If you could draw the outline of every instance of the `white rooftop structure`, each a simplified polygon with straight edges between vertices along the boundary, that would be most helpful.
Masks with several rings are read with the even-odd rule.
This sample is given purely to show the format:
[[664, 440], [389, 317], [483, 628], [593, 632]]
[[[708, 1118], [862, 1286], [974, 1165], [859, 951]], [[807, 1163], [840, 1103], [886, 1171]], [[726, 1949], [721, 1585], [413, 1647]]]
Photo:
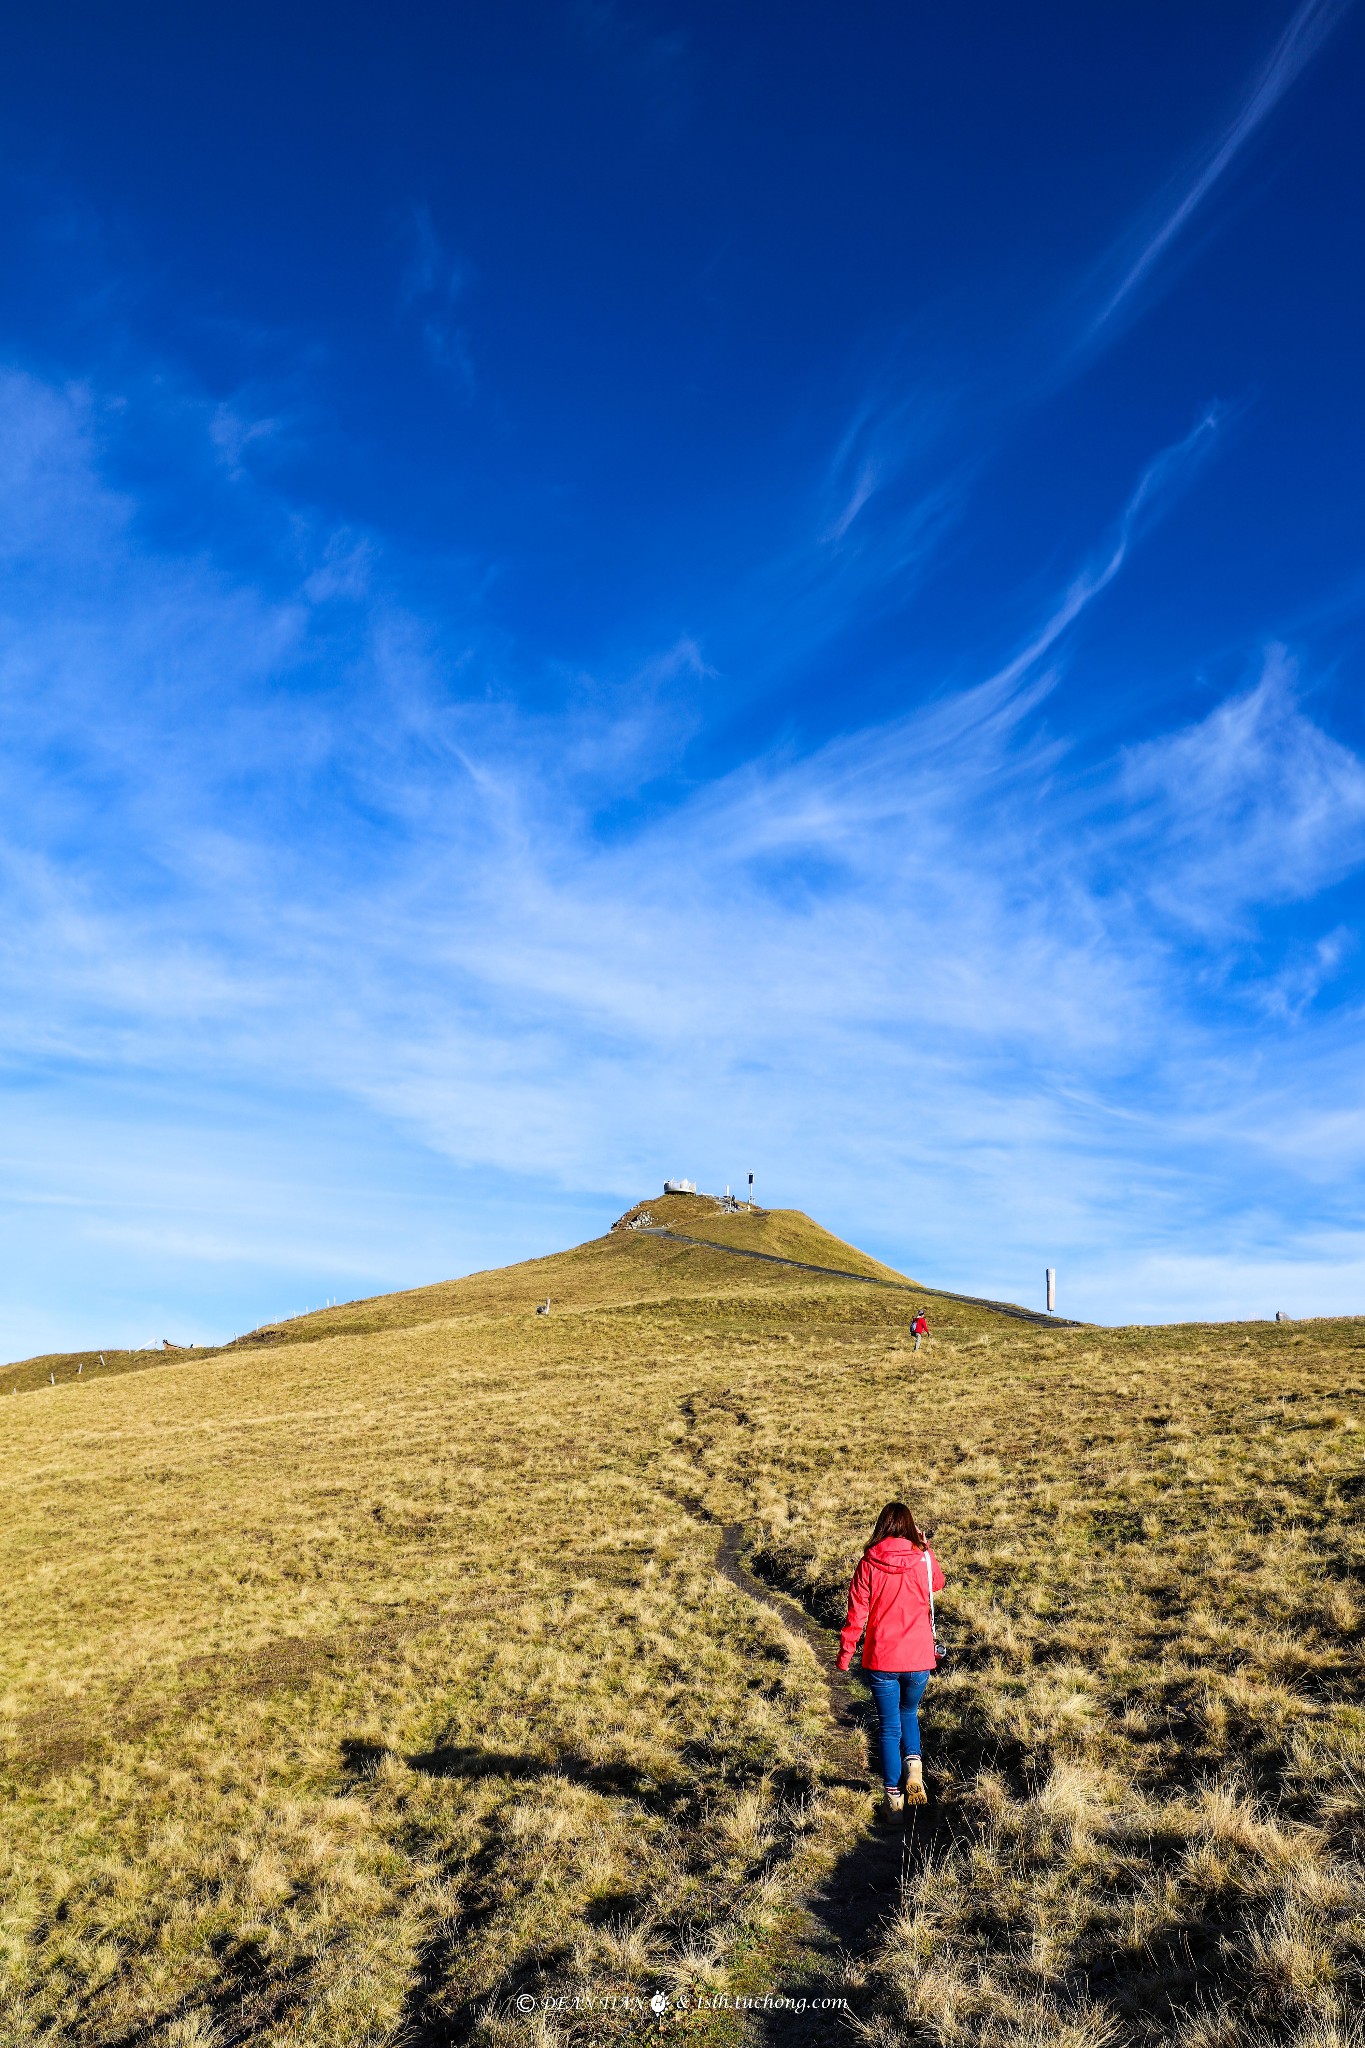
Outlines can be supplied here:
[[664, 1194], [694, 1194], [698, 1191], [694, 1182], [684, 1179], [669, 1179], [664, 1182]]

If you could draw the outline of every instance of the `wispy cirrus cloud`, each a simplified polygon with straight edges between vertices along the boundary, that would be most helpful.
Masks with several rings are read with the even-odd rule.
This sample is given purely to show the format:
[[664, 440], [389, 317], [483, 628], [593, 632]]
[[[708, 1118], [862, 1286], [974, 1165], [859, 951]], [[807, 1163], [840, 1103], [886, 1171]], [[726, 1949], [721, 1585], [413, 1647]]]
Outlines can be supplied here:
[[1071, 579], [1055, 606], [1032, 637], [981, 684], [955, 693], [944, 713], [954, 725], [1004, 714], [1013, 720], [1042, 699], [1052, 686], [1053, 676], [1041, 666], [1085, 612], [1119, 576], [1137, 540], [1191, 482], [1211, 453], [1225, 417], [1224, 408], [1207, 407], [1184, 437], [1158, 453], [1144, 469], [1120, 515], [1109, 545]]
[[[905, 596], [911, 576], [922, 572], [945, 537], [964, 517], [975, 481], [1004, 424], [1053, 394], [1121, 330], [1120, 316], [1345, 15], [1353, 0], [1302, 0], [1231, 121], [1210, 145], [1200, 166], [1180, 194], [1105, 259], [1080, 302], [1036, 312], [1037, 327], [1013, 317], [1002, 323], [1003, 348], [978, 352], [974, 370], [959, 369], [954, 387], [894, 363], [885, 364], [853, 407], [830, 461], [820, 516], [816, 562], [802, 570], [837, 593], [841, 608]], [[1227, 407], [1212, 407], [1207, 418], [1211, 428], [1226, 417]], [[932, 460], [932, 481], [923, 477]]]
[[[559, 714], [527, 717], [441, 652], [449, 637], [392, 597], [382, 548], [363, 542], [363, 573], [329, 576], [362, 542], [328, 535], [269, 593], [203, 559], [165, 556], [142, 538], [131, 501], [102, 482], [93, 400], [13, 377], [0, 394], [0, 434], [24, 457], [20, 486], [0, 493], [0, 557], [9, 561], [0, 842], [0, 1055], [11, 1078], [11, 1134], [39, 1149], [44, 1077], [101, 1077], [104, 1095], [154, 1085], [194, 1129], [229, 1112], [261, 1158], [282, 1098], [367, 1128], [464, 1178], [446, 1200], [472, 1242], [485, 1180], [631, 1193], [685, 1164], [718, 1181], [758, 1165], [770, 1191], [809, 1201], [927, 1278], [1016, 1294], [1045, 1253], [1068, 1264], [1071, 1306], [1102, 1315], [1161, 1311], [1161, 1300], [1126, 1289], [1105, 1249], [1119, 1232], [1153, 1274], [1192, 1228], [1247, 1241], [1277, 1218], [1230, 1213], [1228, 1187], [1255, 1182], [1270, 1139], [1250, 1105], [1274, 1100], [1274, 1155], [1283, 1186], [1286, 1132], [1351, 1103], [1335, 1143], [1350, 1175], [1365, 1172], [1365, 1099], [1337, 1021], [1282, 997], [1295, 960], [1266, 933], [1265, 909], [1314, 898], [1365, 860], [1365, 764], [1311, 719], [1290, 662], [1273, 649], [1256, 684], [1192, 723], [1077, 776], [1034, 708], [1084, 611], [1122, 572], [1146, 522], [1193, 471], [1216, 432], [1211, 416], [1148, 468], [1091, 566], [1069, 579], [1036, 632], [984, 682], [799, 755], [763, 750], [735, 770], [603, 832], [597, 821], [678, 745], [676, 689], [706, 658], [694, 641], [666, 648], [614, 694], [584, 677]], [[1316, 940], [1331, 947], [1341, 914], [1325, 907]], [[30, 508], [61, 549], [31, 546]], [[82, 1172], [108, 1180], [111, 1162], [87, 1153]]]
[[1234, 118], [1214, 144], [1199, 171], [1159, 223], [1145, 233], [1135, 254], [1130, 254], [1117, 284], [1108, 292], [1090, 327], [1091, 339], [1112, 322], [1186, 228], [1206, 199], [1319, 50], [1351, 4], [1351, 0], [1301, 0]]
[[1305, 900], [1365, 863], [1365, 766], [1356, 753], [1325, 733], [1307, 716], [1297, 695], [1297, 667], [1283, 647], [1271, 646], [1254, 687], [1217, 705], [1206, 718], [1176, 734], [1130, 749], [1117, 786], [1131, 813], [1134, 836], [1160, 847], [1158, 881], [1166, 916], [1223, 930], [1263, 905]]

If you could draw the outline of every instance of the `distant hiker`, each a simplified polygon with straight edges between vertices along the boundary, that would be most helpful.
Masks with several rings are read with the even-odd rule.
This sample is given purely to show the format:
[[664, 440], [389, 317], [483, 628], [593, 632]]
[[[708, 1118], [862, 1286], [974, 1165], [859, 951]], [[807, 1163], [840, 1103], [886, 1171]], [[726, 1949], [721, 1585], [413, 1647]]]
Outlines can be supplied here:
[[918, 1352], [923, 1338], [927, 1336], [929, 1328], [925, 1312], [922, 1308], [916, 1315], [911, 1326], [914, 1339], [914, 1352]]
[[551, 1302], [548, 1296], [544, 1303], [537, 1306], [535, 1311], [538, 1316], [548, 1316], [550, 1312]]
[[937, 1661], [931, 1596], [945, 1586], [945, 1575], [906, 1503], [892, 1501], [883, 1508], [850, 1586], [846, 1624], [841, 1632], [838, 1670], [848, 1671], [860, 1636], [866, 1630], [860, 1666], [873, 1692], [879, 1719], [880, 1752], [887, 1812], [900, 1813], [906, 1803], [925, 1804], [918, 1708]]

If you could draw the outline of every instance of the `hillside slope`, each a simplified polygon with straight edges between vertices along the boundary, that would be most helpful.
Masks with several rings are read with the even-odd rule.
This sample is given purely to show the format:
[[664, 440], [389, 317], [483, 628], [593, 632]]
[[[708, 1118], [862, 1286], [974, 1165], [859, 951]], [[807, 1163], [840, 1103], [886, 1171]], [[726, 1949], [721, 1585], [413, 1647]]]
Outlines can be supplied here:
[[[109, 1348], [46, 1355], [0, 1367], [0, 1395], [85, 1376], [104, 1377], [170, 1365], [191, 1366], [230, 1351], [318, 1341], [319, 1337], [370, 1334], [519, 1307], [551, 1296], [558, 1313], [628, 1294], [636, 1285], [652, 1296], [662, 1276], [679, 1274], [690, 1255], [633, 1232], [615, 1229], [577, 1248], [495, 1270], [387, 1295], [363, 1299], [262, 1326], [227, 1345], [126, 1351]], [[758, 1212], [751, 1216], [726, 1215], [695, 1197], [667, 1197], [626, 1213], [652, 1212], [660, 1224], [712, 1238], [715, 1242], [895, 1280], [904, 1278], [822, 1229], [799, 1211]], [[692, 1257], [692, 1277], [683, 1284], [704, 1291], [723, 1281], [725, 1266]]]
[[[848, 2041], [853, 2020], [888, 2044], [1347, 2042], [1365, 1949], [1354, 1860], [1365, 1770], [1360, 1441], [1364, 1323], [1110, 1331], [1034, 1327], [944, 1300], [928, 1352], [911, 1361], [904, 1295], [623, 1229], [557, 1257], [328, 1312], [213, 1356], [34, 1388], [0, 1407], [4, 2039], [207, 2048], [212, 2044], [608, 2043], [650, 2031], [704, 2043]], [[931, 1521], [951, 1580], [942, 1618], [956, 1655], [925, 1701], [938, 1845], [900, 1913], [863, 1766], [831, 1715], [827, 1648], [751, 1597], [736, 1558], [827, 1625], [881, 1501], [900, 1493]], [[819, 1227], [791, 1214], [765, 1241], [791, 1251]], [[783, 1993], [807, 2009], [740, 2006]], [[625, 2002], [670, 1998], [659, 2021]]]

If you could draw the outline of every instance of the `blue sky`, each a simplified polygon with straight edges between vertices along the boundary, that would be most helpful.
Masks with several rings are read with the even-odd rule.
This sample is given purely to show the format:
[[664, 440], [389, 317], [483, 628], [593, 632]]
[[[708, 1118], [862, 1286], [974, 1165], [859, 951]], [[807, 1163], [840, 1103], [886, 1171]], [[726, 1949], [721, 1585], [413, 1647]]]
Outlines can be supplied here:
[[500, 3], [458, 8], [61, 7], [16, 16], [0, 86], [0, 1114], [0, 1352], [222, 1336], [291, 1310], [535, 1254], [590, 1235], [670, 1173], [800, 1206], [931, 1283], [1034, 1301], [1055, 1264], [1063, 1311], [1105, 1321], [1365, 1309], [1362, 894], [1365, 890], [1365, 263], [1365, 11], [1337, 4], [672, 6]]

